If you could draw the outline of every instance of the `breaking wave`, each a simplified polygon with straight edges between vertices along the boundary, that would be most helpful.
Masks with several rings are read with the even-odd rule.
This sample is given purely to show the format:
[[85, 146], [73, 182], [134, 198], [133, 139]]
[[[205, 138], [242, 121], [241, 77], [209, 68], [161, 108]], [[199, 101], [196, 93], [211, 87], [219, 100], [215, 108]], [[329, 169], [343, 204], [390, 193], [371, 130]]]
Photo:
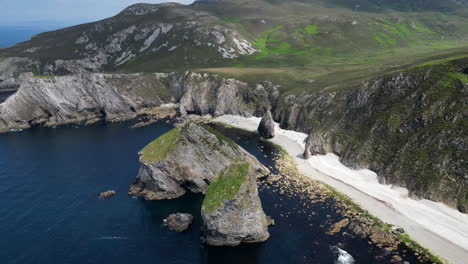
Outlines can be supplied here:
[[334, 262], [334, 264], [354, 264], [355, 262], [354, 258], [347, 252], [338, 247], [334, 246], [333, 245], [332, 249], [337, 258]]

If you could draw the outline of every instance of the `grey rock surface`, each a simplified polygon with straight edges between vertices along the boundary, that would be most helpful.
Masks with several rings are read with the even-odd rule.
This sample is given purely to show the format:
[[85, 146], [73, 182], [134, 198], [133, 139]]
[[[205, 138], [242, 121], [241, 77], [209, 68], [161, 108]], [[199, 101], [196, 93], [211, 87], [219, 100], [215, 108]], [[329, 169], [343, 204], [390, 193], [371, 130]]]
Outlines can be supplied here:
[[267, 112], [263, 117], [260, 123], [258, 128], [258, 132], [260, 136], [266, 139], [270, 139], [274, 137], [275, 130], [274, 126], [275, 126], [274, 122], [272, 118], [272, 115], [270, 111], [267, 111]]
[[146, 90], [165, 89], [158, 82], [157, 78], [153, 76], [149, 77], [143, 74], [120, 75], [106, 74], [83, 74], [67, 76], [42, 78], [34, 77], [30, 74], [24, 74], [19, 78], [23, 80], [19, 90], [0, 105], [0, 132], [7, 132], [11, 130], [24, 129], [39, 125], [50, 127], [71, 124], [88, 124], [103, 120], [112, 122], [130, 119], [136, 117], [138, 113], [138, 109], [160, 105], [163, 101], [168, 99]]
[[164, 223], [168, 226], [169, 229], [175, 232], [182, 232], [188, 229], [189, 227], [192, 223], [194, 219], [194, 218], [191, 214], [179, 213], [175, 213], [177, 214], [172, 214], [168, 216], [168, 217], [164, 219]]
[[242, 243], [258, 243], [266, 241], [270, 236], [268, 230], [269, 222], [263, 210], [261, 202], [258, 194], [258, 190], [256, 180], [256, 173], [253, 168], [250, 168], [246, 178], [239, 190], [232, 199], [222, 201], [220, 207], [212, 211], [208, 211], [204, 204], [202, 208], [203, 227], [204, 241], [208, 244], [214, 246], [236, 246]]
[[19, 90], [0, 105], [0, 133], [27, 128], [40, 125], [48, 127], [71, 124], [87, 125], [102, 120], [112, 122], [126, 120], [134, 118], [139, 115], [141, 109], [159, 106], [165, 103], [179, 103], [184, 115], [188, 113], [197, 114], [231, 114], [249, 116], [258, 113], [263, 113], [265, 108], [269, 105], [267, 89], [272, 90], [277, 89], [272, 85], [259, 88], [251, 91], [245, 83], [206, 74], [186, 73], [111, 74], [91, 73], [85, 73], [62, 76], [36, 77], [31, 73], [21, 75], [18, 79], [22, 81]]
[[141, 165], [135, 184], [132, 185], [129, 194], [136, 196], [142, 196], [148, 200], [154, 200], [171, 199], [179, 197], [187, 192], [198, 193], [204, 193], [207, 189], [210, 183], [217, 173], [236, 160], [241, 160], [249, 163], [259, 176], [268, 176], [269, 170], [264, 166], [253, 156], [229, 139], [225, 137], [206, 126], [192, 122], [187, 122], [180, 127], [176, 128], [170, 132], [179, 134], [163, 159], [149, 160], [144, 158], [147, 152], [154, 148], [161, 148], [168, 142], [161, 142], [157, 140], [151, 143], [140, 152], [140, 161]]

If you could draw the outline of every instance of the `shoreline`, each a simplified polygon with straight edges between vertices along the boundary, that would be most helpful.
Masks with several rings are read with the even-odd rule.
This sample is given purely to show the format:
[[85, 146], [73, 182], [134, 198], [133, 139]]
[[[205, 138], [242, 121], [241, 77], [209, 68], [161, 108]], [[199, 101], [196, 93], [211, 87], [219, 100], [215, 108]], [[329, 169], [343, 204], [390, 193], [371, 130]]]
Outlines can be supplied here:
[[[369, 170], [351, 170], [339, 162], [339, 157], [333, 154], [328, 154], [324, 156], [314, 156], [307, 160], [303, 156], [305, 146], [304, 141], [308, 135], [302, 133], [280, 129], [276, 123], [275, 132], [275, 137], [269, 141], [284, 148], [294, 160], [299, 171], [306, 176], [320, 181], [345, 194], [360, 205], [364, 209], [384, 222], [404, 228], [407, 234], [418, 243], [441, 257], [455, 264], [463, 264], [468, 258], [468, 216], [461, 213], [445, 205], [427, 200], [416, 200], [409, 198], [407, 190], [403, 188], [380, 184], [375, 173]], [[216, 122], [221, 123], [249, 131], [256, 131], [261, 118], [246, 118], [238, 116], [225, 115], [212, 120]]]

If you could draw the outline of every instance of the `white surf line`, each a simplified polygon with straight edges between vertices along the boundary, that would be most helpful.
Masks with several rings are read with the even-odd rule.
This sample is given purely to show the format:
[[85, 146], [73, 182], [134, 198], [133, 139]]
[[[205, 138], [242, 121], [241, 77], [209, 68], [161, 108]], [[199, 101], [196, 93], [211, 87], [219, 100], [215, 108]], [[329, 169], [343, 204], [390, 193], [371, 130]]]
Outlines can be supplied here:
[[[337, 156], [332, 154], [314, 156], [306, 161], [303, 156], [307, 135], [302, 133], [280, 129], [276, 123], [275, 137], [270, 141], [284, 148], [294, 159], [301, 173], [314, 179], [322, 181], [350, 197], [375, 216], [388, 223], [402, 227], [413, 239], [436, 254], [455, 264], [466, 264], [468, 259], [468, 215], [459, 212], [443, 204], [427, 200], [415, 200], [408, 197], [408, 191], [404, 188], [380, 184], [375, 173], [369, 170], [353, 170], [343, 165]], [[236, 116], [226, 115], [214, 119], [215, 121], [250, 131], [256, 131], [261, 118], [247, 118]]]

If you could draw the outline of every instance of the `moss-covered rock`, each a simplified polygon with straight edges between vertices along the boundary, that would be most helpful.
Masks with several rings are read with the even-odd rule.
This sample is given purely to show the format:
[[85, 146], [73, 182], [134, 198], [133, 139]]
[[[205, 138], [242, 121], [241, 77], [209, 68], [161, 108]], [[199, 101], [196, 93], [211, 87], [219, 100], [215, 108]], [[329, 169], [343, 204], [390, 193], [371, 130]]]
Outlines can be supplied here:
[[139, 153], [141, 166], [135, 184], [133, 184], [129, 193], [131, 195], [143, 196], [149, 200], [171, 199], [179, 197], [188, 191], [196, 193], [204, 193], [215, 176], [228, 165], [236, 161], [246, 162], [261, 175], [269, 174], [269, 170], [258, 162], [258, 160], [228, 138], [222, 135], [210, 127], [192, 122], [188, 122], [180, 127], [174, 129], [149, 144]]
[[257, 174], [250, 164], [246, 162], [240, 162], [231, 164], [219, 172], [208, 189], [202, 208], [202, 216], [204, 223], [203, 230], [206, 243], [215, 246], [236, 246], [242, 243], [256, 243], [266, 241], [269, 237], [267, 217], [263, 211], [257, 188], [256, 178]]

